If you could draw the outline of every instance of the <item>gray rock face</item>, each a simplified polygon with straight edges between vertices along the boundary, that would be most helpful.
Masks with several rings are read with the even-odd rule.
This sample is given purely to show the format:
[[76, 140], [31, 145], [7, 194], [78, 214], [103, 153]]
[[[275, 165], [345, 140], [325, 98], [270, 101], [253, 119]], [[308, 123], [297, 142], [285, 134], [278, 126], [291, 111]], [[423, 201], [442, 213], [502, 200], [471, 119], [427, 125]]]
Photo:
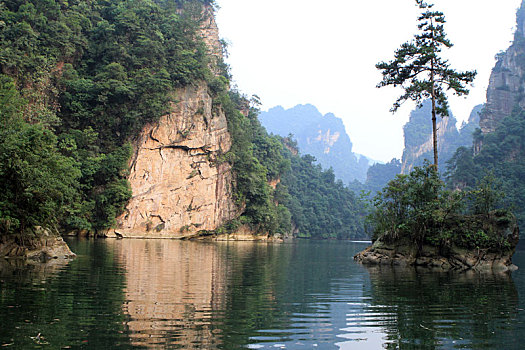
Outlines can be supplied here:
[[497, 56], [498, 61], [492, 71], [487, 92], [487, 103], [484, 112], [481, 116], [480, 123], [480, 128], [484, 134], [493, 132], [500, 121], [509, 115], [517, 107], [523, 109], [525, 108], [525, 96], [523, 92], [525, 88], [525, 8], [522, 6], [517, 15], [517, 28], [512, 45], [503, 53]]
[[36, 237], [26, 237], [22, 238], [18, 236], [4, 236], [0, 238], [0, 258], [6, 258], [10, 259], [14, 258], [18, 258], [40, 262], [45, 262], [52, 259], [71, 259], [77, 256], [70, 249], [64, 240], [59, 236], [39, 227], [35, 227]]
[[[431, 117], [431, 100], [426, 100], [420, 109], [416, 109], [411, 112], [409, 121], [403, 126], [405, 145], [402, 158], [401, 173], [408, 174], [416, 166], [422, 166], [425, 159], [433, 161], [433, 141]], [[482, 104], [474, 107], [468, 120], [468, 123], [464, 123], [459, 129], [456, 126], [457, 121], [450, 110], [448, 117], [439, 118], [437, 127], [438, 133], [438, 145], [439, 163], [440, 171], [444, 172], [446, 169], [446, 163], [451, 159], [455, 152], [460, 147], [471, 147], [473, 138], [472, 134], [479, 125], [479, 115], [482, 109]]]

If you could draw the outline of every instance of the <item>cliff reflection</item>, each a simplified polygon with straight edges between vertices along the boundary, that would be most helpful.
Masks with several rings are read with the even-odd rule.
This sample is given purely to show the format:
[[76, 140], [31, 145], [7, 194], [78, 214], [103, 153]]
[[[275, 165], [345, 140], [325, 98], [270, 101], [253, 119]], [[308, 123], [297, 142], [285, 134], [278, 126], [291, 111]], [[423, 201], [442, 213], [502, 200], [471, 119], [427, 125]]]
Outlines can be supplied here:
[[404, 268], [380, 267], [370, 267], [368, 270], [372, 284], [370, 309], [380, 308], [392, 316], [382, 322], [381, 326], [387, 335], [385, 340], [387, 349], [410, 348], [419, 348], [432, 349], [453, 347], [468, 348], [499, 348], [503, 344], [514, 341], [510, 335], [517, 316], [519, 297], [515, 284], [509, 274], [479, 274], [474, 272], [458, 273], [434, 273]]
[[[123, 240], [117, 242], [116, 251], [121, 264], [125, 269], [126, 281], [124, 311], [128, 317], [127, 325], [133, 345], [146, 347], [152, 349], [174, 348], [195, 349], [209, 349], [224, 348], [234, 344], [239, 345], [247, 342], [247, 336], [239, 336], [244, 333], [243, 326], [234, 321], [240, 317], [245, 321], [250, 318], [246, 314], [240, 315], [239, 304], [245, 304], [244, 312], [256, 311], [262, 301], [267, 305], [272, 302], [274, 292], [270, 280], [274, 277], [264, 271], [274, 271], [272, 260], [276, 265], [280, 259], [271, 259], [271, 252], [279, 247], [249, 242], [238, 242], [234, 244], [193, 242], [170, 240]], [[231, 293], [237, 283], [252, 285], [251, 292], [244, 295]], [[238, 310], [239, 316], [231, 315], [232, 309]], [[260, 264], [266, 264], [266, 269], [261, 269]]]
[[190, 349], [192, 344], [211, 349], [216, 345], [210, 318], [210, 311], [215, 308], [220, 308], [224, 275], [222, 263], [216, 247], [207, 244], [166, 240], [124, 240], [119, 242], [117, 252], [126, 271], [126, 280], [124, 312], [130, 317], [127, 324], [134, 345], [142, 345], [154, 349], [160, 349], [168, 345], [178, 344]]

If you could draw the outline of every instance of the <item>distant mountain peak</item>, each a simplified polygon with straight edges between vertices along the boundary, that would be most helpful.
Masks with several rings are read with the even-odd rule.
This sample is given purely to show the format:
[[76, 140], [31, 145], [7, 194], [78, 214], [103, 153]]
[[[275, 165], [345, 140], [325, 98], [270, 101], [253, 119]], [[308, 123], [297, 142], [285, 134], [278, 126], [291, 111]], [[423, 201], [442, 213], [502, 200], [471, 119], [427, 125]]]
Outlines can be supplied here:
[[291, 133], [295, 136], [301, 154], [312, 154], [324, 169], [333, 168], [335, 176], [347, 184], [356, 179], [362, 181], [366, 180], [366, 173], [369, 166], [369, 159], [358, 158], [352, 151], [353, 145], [346, 131], [343, 121], [332, 113], [322, 114], [313, 104], [301, 104], [289, 109], [284, 109], [280, 106], [271, 108], [266, 112], [262, 112], [259, 117], [260, 121], [267, 131], [284, 137]]

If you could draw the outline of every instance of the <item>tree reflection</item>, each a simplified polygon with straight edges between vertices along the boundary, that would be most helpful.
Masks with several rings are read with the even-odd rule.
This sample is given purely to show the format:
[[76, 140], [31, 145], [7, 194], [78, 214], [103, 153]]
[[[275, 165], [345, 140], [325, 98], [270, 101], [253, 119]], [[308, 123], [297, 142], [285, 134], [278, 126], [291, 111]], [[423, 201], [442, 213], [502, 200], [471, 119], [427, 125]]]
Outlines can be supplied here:
[[391, 319], [383, 321], [381, 325], [387, 334], [385, 348], [390, 349], [404, 349], [419, 348], [434, 349], [443, 347], [472, 348], [498, 347], [515, 341], [510, 333], [518, 316], [519, 297], [515, 284], [509, 274], [482, 274], [474, 272], [451, 273], [440, 273], [414, 269], [379, 266], [368, 268], [372, 285], [371, 294], [372, 300], [370, 308], [385, 307], [384, 311], [395, 316]]

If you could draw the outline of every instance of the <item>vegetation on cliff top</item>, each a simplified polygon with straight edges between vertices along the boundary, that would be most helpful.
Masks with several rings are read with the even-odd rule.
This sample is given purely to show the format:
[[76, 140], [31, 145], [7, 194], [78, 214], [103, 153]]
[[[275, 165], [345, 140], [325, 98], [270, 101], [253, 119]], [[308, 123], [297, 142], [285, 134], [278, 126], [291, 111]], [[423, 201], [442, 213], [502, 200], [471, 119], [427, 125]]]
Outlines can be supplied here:
[[[257, 109], [249, 106], [249, 101], [235, 91], [227, 91], [230, 77], [226, 66], [219, 62], [218, 75], [210, 70], [211, 63], [207, 48], [199, 34], [202, 22], [210, 13], [203, 11], [202, 5], [215, 5], [215, 1], [205, 0], [148, 1], [142, 0], [88, 1], [38, 0], [7, 0], [0, 3], [0, 92], [3, 128], [0, 132], [0, 174], [2, 189], [0, 196], [0, 227], [2, 234], [27, 232], [34, 226], [59, 227], [63, 230], [103, 231], [115, 224], [115, 218], [122, 210], [132, 194], [126, 177], [131, 148], [129, 143], [146, 123], [154, 121], [168, 111], [171, 90], [206, 80], [215, 107], [226, 111], [233, 147], [222, 159], [231, 163], [236, 176], [235, 193], [239, 206], [245, 208], [242, 217], [230, 224], [250, 224], [255, 230], [274, 234], [291, 232], [292, 218], [298, 207], [292, 207], [286, 187], [281, 184], [275, 189], [270, 186], [291, 173], [292, 157], [283, 153], [284, 148], [279, 138], [268, 135], [257, 119]], [[313, 175], [321, 176], [320, 169], [314, 168]], [[324, 202], [326, 213], [332, 203]]]
[[[50, 215], [67, 230], [75, 229], [97, 231], [109, 228], [131, 195], [125, 172], [131, 149], [127, 142], [145, 123], [156, 119], [167, 111], [169, 97], [166, 91], [204, 79], [211, 80], [212, 75], [207, 66], [208, 61], [204, 44], [196, 36], [202, 11], [199, 2], [119, 0], [109, 2], [101, 0], [83, 1], [63, 1], [9, 0], [0, 4], [0, 62], [2, 73], [13, 78], [23, 106], [21, 118], [34, 129], [41, 129], [47, 143], [47, 153], [59, 158], [73, 169], [66, 172], [74, 174], [70, 182], [67, 210], [49, 210]], [[33, 181], [22, 185], [20, 190], [28, 196], [38, 197]], [[8, 216], [7, 208], [4, 204], [0, 210], [4, 224], [20, 221], [21, 217]], [[35, 151], [27, 150], [36, 164], [45, 162], [45, 155]], [[18, 177], [27, 170], [26, 165], [10, 169], [9, 176]], [[14, 206], [28, 210], [39, 201], [31, 200]], [[65, 171], [51, 168], [50, 174], [55, 174], [57, 181]], [[54, 198], [53, 208], [63, 207], [63, 199]], [[1, 202], [11, 204], [9, 190]], [[45, 181], [42, 188], [51, 190], [51, 184]], [[17, 229], [15, 225], [9, 224], [9, 231]]]

